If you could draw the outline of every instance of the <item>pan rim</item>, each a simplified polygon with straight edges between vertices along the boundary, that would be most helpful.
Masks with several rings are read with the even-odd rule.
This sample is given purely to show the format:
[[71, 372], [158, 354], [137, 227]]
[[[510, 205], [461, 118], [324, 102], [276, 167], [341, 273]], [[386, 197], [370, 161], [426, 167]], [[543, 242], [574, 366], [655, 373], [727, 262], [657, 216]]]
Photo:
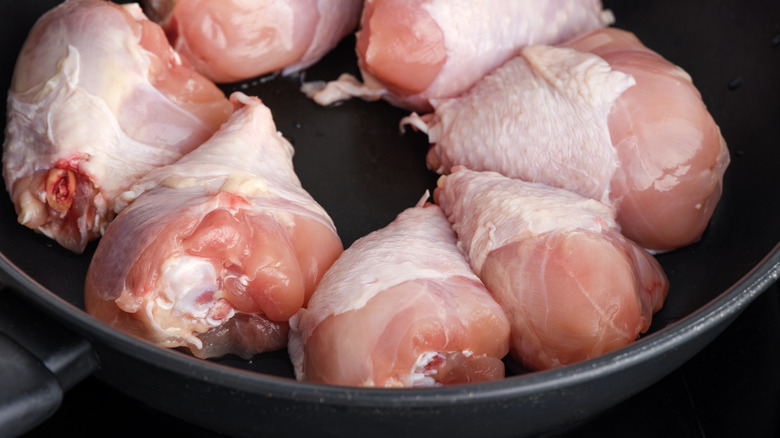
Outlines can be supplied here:
[[17, 268], [4, 254], [0, 251], [0, 268], [10, 289], [38, 306], [52, 317], [86, 338], [184, 376], [224, 387], [280, 399], [354, 407], [376, 406], [413, 408], [418, 407], [433, 408], [466, 401], [470, 403], [491, 402], [527, 397], [537, 394], [561, 390], [631, 369], [674, 348], [683, 346], [724, 323], [722, 330], [754, 300], [780, 277], [780, 242], [769, 253], [739, 280], [696, 311], [625, 347], [598, 357], [560, 368], [512, 376], [497, 381], [430, 388], [410, 388], [396, 389], [351, 387], [304, 382], [242, 369], [195, 357], [178, 351], [162, 348], [114, 329], [89, 315], [83, 310], [66, 301]]

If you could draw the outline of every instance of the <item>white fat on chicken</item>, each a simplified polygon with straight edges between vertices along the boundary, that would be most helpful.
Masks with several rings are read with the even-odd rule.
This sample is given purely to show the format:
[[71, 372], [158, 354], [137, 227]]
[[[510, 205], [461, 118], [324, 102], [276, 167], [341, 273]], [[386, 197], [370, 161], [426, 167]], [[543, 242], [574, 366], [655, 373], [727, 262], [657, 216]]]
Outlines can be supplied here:
[[[213, 327], [221, 324], [235, 314], [232, 308], [227, 314], [221, 315], [216, 319], [211, 311], [213, 305], [216, 301], [215, 293], [220, 289], [216, 271], [212, 263], [199, 257], [182, 255], [169, 258], [163, 263], [161, 287], [162, 291], [161, 297], [165, 297], [165, 301], [172, 304], [170, 308], [174, 316], [189, 315], [195, 318], [204, 320]], [[237, 280], [246, 283], [246, 275]], [[164, 307], [165, 303], [157, 303]]]

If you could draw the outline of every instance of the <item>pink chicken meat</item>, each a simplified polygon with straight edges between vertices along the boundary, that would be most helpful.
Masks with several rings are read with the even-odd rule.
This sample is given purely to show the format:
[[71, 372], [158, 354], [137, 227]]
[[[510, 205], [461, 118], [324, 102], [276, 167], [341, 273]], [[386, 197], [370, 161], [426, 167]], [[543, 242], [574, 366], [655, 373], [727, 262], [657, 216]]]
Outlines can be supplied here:
[[472, 271], [457, 247], [454, 233], [439, 207], [423, 201], [418, 206], [405, 210], [391, 224], [360, 239], [345, 251], [323, 278], [307, 307], [291, 319], [289, 351], [299, 380], [340, 385], [390, 387], [426, 387], [501, 379], [505, 376], [502, 359], [508, 352], [509, 324], [502, 310]]
[[211, 357], [231, 353], [246, 357], [262, 352], [283, 348], [287, 342], [288, 319], [305, 305], [321, 277], [343, 249], [331, 219], [301, 186], [292, 166], [293, 147], [276, 130], [270, 111], [256, 98], [235, 93], [230, 97], [237, 110], [211, 139], [177, 162], [153, 171], [122, 195], [122, 199], [130, 204], [112, 223], [99, 243], [88, 271], [85, 286], [85, 303], [87, 312], [110, 325], [165, 347], [185, 347], [198, 357]]
[[456, 164], [475, 170], [493, 170], [510, 177], [561, 187], [615, 206], [618, 222], [625, 235], [647, 249], [658, 251], [671, 250], [697, 241], [709, 222], [722, 191], [722, 178], [730, 160], [726, 144], [688, 74], [641, 44], [633, 34], [615, 28], [601, 29], [557, 47], [537, 45], [524, 48], [520, 54], [484, 78], [468, 92], [458, 98], [434, 100], [435, 112], [420, 116], [413, 114], [402, 121], [426, 132], [432, 145], [427, 158], [429, 168], [444, 175]]
[[118, 209], [114, 199], [135, 181], [153, 168], [173, 162], [205, 141], [230, 116], [230, 102], [219, 89], [188, 66], [169, 46], [161, 28], [146, 18], [137, 4], [119, 5], [98, 0], [68, 0], [41, 17], [31, 31], [19, 55], [8, 95], [7, 120], [3, 150], [3, 176], [21, 223], [52, 238], [71, 251], [82, 252], [88, 242], [100, 236]]
[[608, 206], [565, 190], [505, 177], [495, 172], [478, 172], [456, 167], [451, 175], [441, 177], [434, 196], [451, 223], [473, 269], [505, 311], [511, 323], [511, 356], [531, 370], [549, 369], [595, 357], [631, 343], [649, 327], [653, 313], [660, 309], [667, 294], [668, 281], [660, 266], [652, 255], [623, 236], [617, 229], [612, 209]]
[[238, 81], [269, 73], [281, 71], [285, 74], [297, 72], [317, 62], [341, 40], [357, 28], [363, 0], [288, 0], [284, 1], [252, 0], [145, 0], [145, 4], [153, 17], [157, 19], [164, 28], [174, 48], [192, 63], [195, 68], [210, 79], [221, 83]]
[[380, 98], [400, 107], [417, 111], [426, 111], [431, 108], [429, 100], [456, 96], [467, 90], [483, 76], [514, 55], [519, 48], [529, 44], [553, 44], [562, 42], [575, 36], [604, 26], [612, 21], [611, 13], [602, 10], [601, 1], [595, 0], [366, 0], [356, 43], [358, 63], [364, 84], [348, 74], [331, 83], [313, 82], [303, 88], [318, 103], [325, 104], [355, 96], [371, 100]]

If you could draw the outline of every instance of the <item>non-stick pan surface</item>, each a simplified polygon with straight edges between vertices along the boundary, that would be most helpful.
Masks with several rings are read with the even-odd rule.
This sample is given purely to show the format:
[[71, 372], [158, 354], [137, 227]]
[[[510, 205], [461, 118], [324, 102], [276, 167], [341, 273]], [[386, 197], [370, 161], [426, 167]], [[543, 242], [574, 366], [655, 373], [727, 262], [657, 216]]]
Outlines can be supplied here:
[[[556, 370], [512, 376], [502, 381], [435, 389], [401, 390], [346, 388], [295, 382], [285, 352], [260, 355], [247, 362], [231, 356], [206, 362], [176, 351], [160, 349], [103, 326], [83, 311], [82, 286], [94, 244], [82, 255], [75, 255], [17, 224], [9, 198], [0, 199], [0, 266], [5, 281], [36, 306], [89, 340], [102, 362], [97, 377], [164, 412], [220, 432], [241, 436], [267, 434], [370, 435], [429, 434], [521, 436], [549, 432], [592, 416], [634, 394], [671, 372], [715, 338], [780, 273], [780, 228], [780, 180], [777, 169], [780, 156], [780, 3], [767, 0], [704, 2], [604, 0], [617, 18], [616, 26], [635, 32], [645, 44], [690, 72], [729, 145], [732, 161], [726, 174], [723, 197], [701, 242], [658, 257], [672, 284], [666, 306], [656, 315], [650, 331], [633, 345], [598, 358]], [[249, 81], [223, 87], [226, 93], [236, 90], [259, 96], [273, 110], [278, 128], [296, 146], [295, 167], [304, 186], [332, 215], [345, 245], [386, 224], [435, 185], [436, 176], [425, 168], [426, 137], [416, 132], [399, 133], [398, 121], [407, 113], [380, 102], [349, 101], [335, 107], [319, 108], [298, 91], [301, 77]], [[57, 1], [3, 2], [0, 8], [4, 46], [0, 65], [1, 85], [7, 88], [18, 51], [33, 21]], [[305, 80], [334, 79], [342, 72], [356, 72], [351, 39], [305, 73]]]

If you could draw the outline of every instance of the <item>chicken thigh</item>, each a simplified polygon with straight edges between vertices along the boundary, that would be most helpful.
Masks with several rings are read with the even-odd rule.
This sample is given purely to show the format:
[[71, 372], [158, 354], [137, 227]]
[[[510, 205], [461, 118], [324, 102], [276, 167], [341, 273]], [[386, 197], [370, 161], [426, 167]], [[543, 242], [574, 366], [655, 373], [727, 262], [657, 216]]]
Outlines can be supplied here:
[[164, 28], [174, 48], [192, 63], [195, 68], [210, 79], [220, 83], [233, 82], [277, 71], [290, 74], [310, 66], [319, 60], [357, 27], [362, 7], [362, 0], [290, 0], [280, 1], [258, 0], [144, 0], [151, 16], [157, 19]]
[[555, 44], [611, 23], [611, 12], [602, 11], [601, 0], [366, 0], [356, 44], [358, 63], [364, 84], [347, 74], [332, 83], [312, 82], [303, 88], [314, 100], [323, 105], [355, 96], [371, 99], [383, 99], [399, 107], [417, 111], [430, 111], [430, 99], [454, 97], [467, 90], [484, 75], [515, 55], [518, 49], [529, 44]]
[[301, 186], [292, 166], [293, 147], [276, 130], [270, 110], [256, 99], [236, 92], [230, 97], [237, 110], [212, 138], [177, 162], [154, 170], [121, 196], [128, 205], [112, 223], [99, 243], [88, 270], [85, 287], [85, 305], [88, 313], [111, 325], [165, 347], [185, 347], [198, 357], [211, 357], [231, 353], [246, 357], [262, 352], [283, 348], [287, 342], [288, 319], [305, 304], [322, 276], [343, 249], [331, 219]]
[[99, 0], [68, 0], [41, 17], [31, 31], [19, 54], [8, 95], [7, 120], [3, 150], [3, 176], [21, 223], [52, 238], [73, 252], [82, 252], [88, 242], [100, 236], [116, 212], [115, 197], [153, 168], [173, 162], [205, 141], [230, 116], [231, 106], [224, 94], [212, 83], [191, 69], [169, 46], [161, 28], [146, 18], [137, 4], [120, 5]]
[[633, 34], [614, 28], [598, 30], [558, 47], [535, 45], [524, 48], [520, 54], [484, 78], [461, 97], [434, 101], [435, 112], [420, 116], [415, 113], [401, 121], [426, 132], [432, 145], [427, 158], [429, 168], [445, 175], [453, 165], [462, 165], [474, 170], [492, 170], [507, 176], [561, 187], [615, 206], [619, 223], [625, 235], [647, 249], [658, 251], [672, 250], [699, 240], [720, 197], [723, 175], [729, 162], [729, 154], [718, 127], [707, 110], [689, 75], [640, 43]]
[[424, 199], [418, 206], [404, 211], [391, 224], [360, 239], [344, 252], [325, 275], [308, 305], [290, 320], [291, 329], [289, 351], [299, 380], [342, 385], [387, 387], [425, 387], [500, 379], [504, 377], [504, 365], [501, 359], [508, 353], [509, 325], [503, 312], [471, 270], [457, 247], [454, 233], [438, 206], [431, 204], [423, 205]]
[[661, 308], [668, 290], [667, 278], [654, 257], [618, 232], [612, 209], [608, 206], [565, 190], [505, 177], [495, 172], [478, 172], [456, 167], [451, 175], [441, 177], [433, 196], [451, 222], [473, 269], [505, 311], [511, 326], [511, 356], [532, 370], [549, 369], [595, 357], [631, 343], [650, 326], [652, 314]]

